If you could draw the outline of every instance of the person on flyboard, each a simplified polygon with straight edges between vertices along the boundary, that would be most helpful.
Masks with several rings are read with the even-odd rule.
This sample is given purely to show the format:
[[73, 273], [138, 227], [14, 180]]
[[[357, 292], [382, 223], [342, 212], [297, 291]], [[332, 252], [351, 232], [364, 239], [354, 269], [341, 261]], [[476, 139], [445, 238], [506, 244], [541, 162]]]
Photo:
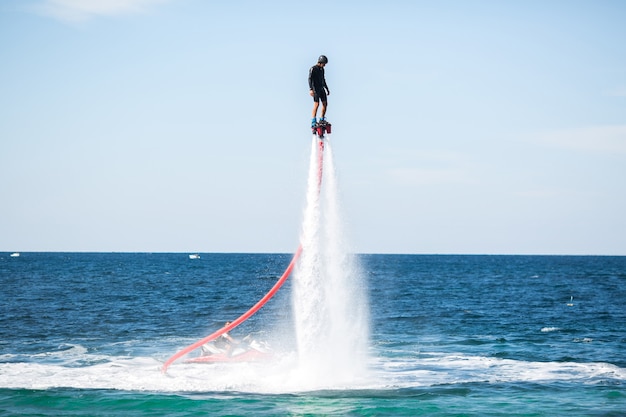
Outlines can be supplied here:
[[318, 59], [317, 64], [310, 68], [308, 80], [310, 90], [309, 93], [314, 99], [314, 104], [312, 114], [311, 128], [315, 128], [317, 124], [317, 114], [320, 100], [322, 103], [320, 123], [326, 123], [325, 117], [327, 106], [327, 97], [330, 93], [325, 79], [324, 66], [328, 63], [328, 59], [325, 55], [321, 55]]

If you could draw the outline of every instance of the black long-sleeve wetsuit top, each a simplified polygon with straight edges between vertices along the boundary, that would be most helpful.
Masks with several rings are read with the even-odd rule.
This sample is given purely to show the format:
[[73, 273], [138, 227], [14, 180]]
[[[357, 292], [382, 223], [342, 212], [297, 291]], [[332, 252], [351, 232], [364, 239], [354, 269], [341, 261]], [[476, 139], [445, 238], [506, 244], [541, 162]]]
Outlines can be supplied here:
[[312, 90], [316, 92], [324, 92], [324, 88], [328, 90], [328, 87], [326, 83], [324, 72], [324, 68], [318, 65], [314, 65], [310, 70], [308, 79], [309, 87]]

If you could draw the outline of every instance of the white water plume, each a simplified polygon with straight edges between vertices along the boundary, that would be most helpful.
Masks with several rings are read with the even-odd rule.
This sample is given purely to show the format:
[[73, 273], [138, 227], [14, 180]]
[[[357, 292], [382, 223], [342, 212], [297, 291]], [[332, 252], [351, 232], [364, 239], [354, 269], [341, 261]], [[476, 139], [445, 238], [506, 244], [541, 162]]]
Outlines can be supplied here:
[[366, 352], [369, 332], [367, 316], [369, 311], [364, 285], [356, 260], [349, 250], [346, 240], [339, 201], [339, 193], [331, 143], [326, 138], [323, 163], [323, 176], [320, 190], [319, 179], [320, 150], [315, 136], [312, 141], [307, 196], [301, 241], [303, 251], [294, 278], [293, 306], [295, 321], [299, 363], [298, 372], [311, 384], [333, 385], [348, 383], [362, 375], [366, 365]]

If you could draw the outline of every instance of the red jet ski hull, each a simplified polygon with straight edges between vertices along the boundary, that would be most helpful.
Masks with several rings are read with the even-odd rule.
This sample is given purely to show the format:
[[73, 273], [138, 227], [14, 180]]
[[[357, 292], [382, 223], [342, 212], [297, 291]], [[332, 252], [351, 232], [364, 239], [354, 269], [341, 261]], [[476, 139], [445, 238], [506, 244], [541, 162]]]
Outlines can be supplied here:
[[268, 359], [273, 355], [270, 353], [266, 353], [258, 351], [253, 349], [236, 355], [230, 356], [226, 354], [215, 354], [200, 356], [195, 358], [189, 359], [184, 362], [188, 363], [208, 363], [231, 362], [250, 362], [264, 360]]

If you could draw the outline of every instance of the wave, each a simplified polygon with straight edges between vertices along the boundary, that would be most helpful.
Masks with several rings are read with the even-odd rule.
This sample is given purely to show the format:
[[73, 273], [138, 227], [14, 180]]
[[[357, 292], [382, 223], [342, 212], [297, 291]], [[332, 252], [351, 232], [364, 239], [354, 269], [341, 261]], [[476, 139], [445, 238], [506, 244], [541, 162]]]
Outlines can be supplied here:
[[[4, 355], [0, 364], [0, 388], [45, 390], [54, 388], [105, 389], [132, 391], [173, 392], [244, 392], [269, 394], [292, 393], [320, 390], [386, 390], [472, 383], [538, 383], [571, 382], [589, 384], [626, 384], [626, 369], [608, 363], [598, 362], [585, 363], [571, 362], [536, 362], [459, 354], [433, 354], [418, 357], [372, 358], [368, 371], [354, 377], [351, 382], [334, 385], [317, 382], [312, 386], [306, 373], [297, 367], [296, 354], [284, 354], [272, 361], [257, 363], [197, 364], [178, 363], [172, 366], [167, 374], [161, 373], [162, 362], [153, 357], [138, 357], [91, 355], [77, 346], [54, 354], [54, 358], [35, 355], [28, 358]], [[62, 352], [66, 352], [65, 358], [59, 363]]]
[[551, 332], [555, 332], [561, 330], [560, 328], [556, 327], [542, 327], [540, 331], [544, 333]]

